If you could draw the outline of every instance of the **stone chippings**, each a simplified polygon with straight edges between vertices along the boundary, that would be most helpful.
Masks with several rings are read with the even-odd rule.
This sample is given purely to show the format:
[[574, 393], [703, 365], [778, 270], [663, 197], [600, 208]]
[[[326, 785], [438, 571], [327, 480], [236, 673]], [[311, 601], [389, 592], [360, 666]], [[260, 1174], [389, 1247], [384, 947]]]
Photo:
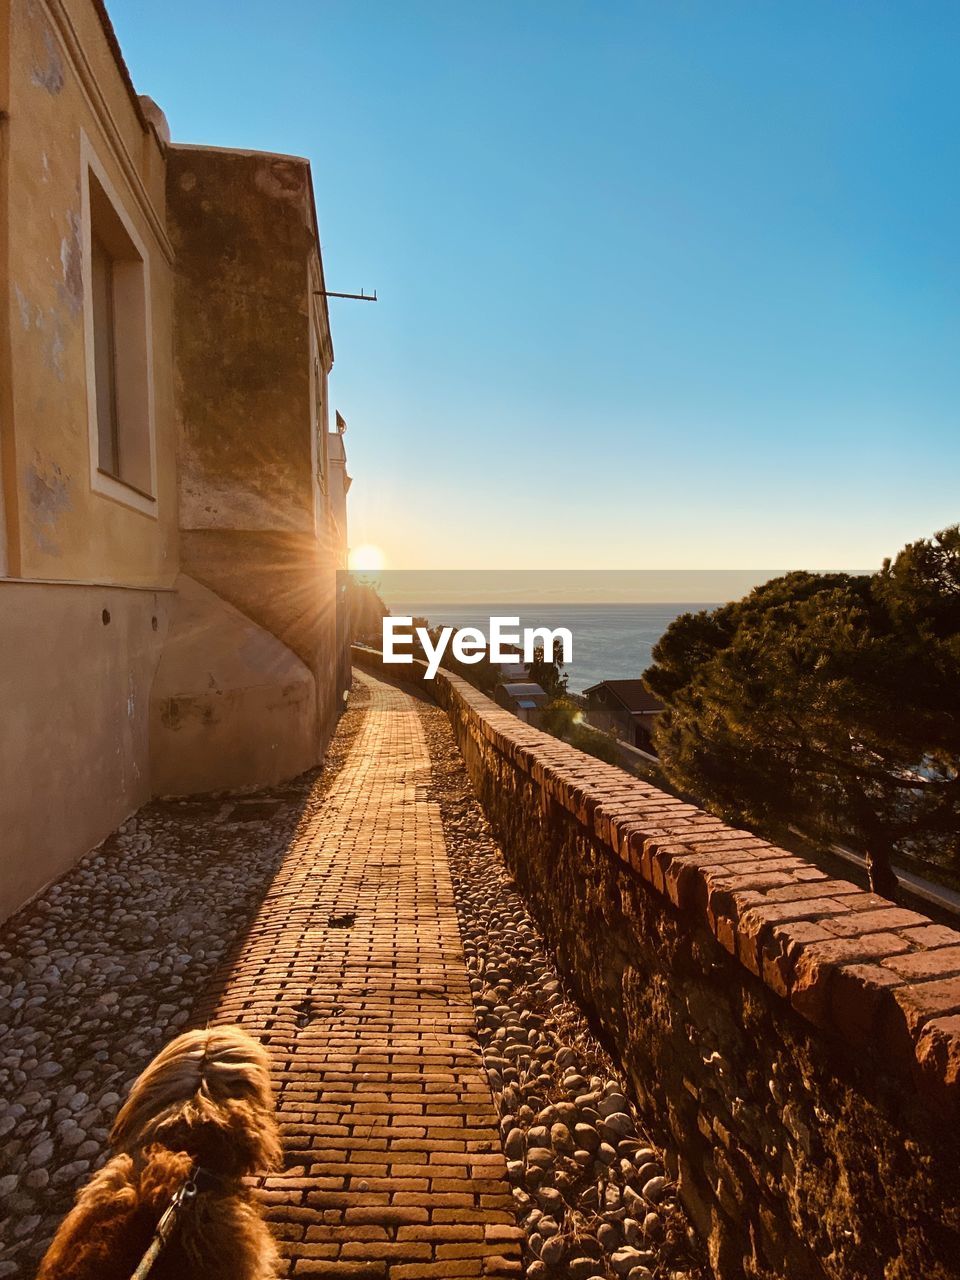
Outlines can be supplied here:
[[680, 1280], [703, 1275], [702, 1252], [677, 1200], [675, 1183], [668, 1177], [663, 1153], [643, 1132], [620, 1075], [589, 1030], [578, 1007], [569, 999], [505, 866], [469, 782], [445, 712], [425, 704], [420, 707], [433, 762], [431, 793], [440, 805], [484, 1064], [500, 1118], [500, 1132], [518, 1216], [525, 1231], [525, 1274], [529, 1279], [623, 1277], [631, 1280]]
[[329, 751], [323, 772], [314, 771], [283, 787], [247, 795], [152, 803], [143, 809], [0, 929], [0, 1277], [31, 1276], [77, 1188], [105, 1160], [107, 1134], [119, 1104], [138, 1074], [165, 1043], [190, 1023], [194, 1003], [207, 995], [219, 968], [244, 934], [299, 825], [318, 809], [350, 747], [363, 713], [359, 708], [347, 712]]

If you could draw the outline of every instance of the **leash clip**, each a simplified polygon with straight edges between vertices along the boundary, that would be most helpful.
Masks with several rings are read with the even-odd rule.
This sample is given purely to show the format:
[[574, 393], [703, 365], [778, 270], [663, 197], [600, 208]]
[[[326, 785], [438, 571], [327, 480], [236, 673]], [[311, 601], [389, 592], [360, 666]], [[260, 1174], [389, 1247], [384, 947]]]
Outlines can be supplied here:
[[133, 1274], [130, 1280], [146, 1280], [157, 1259], [168, 1244], [178, 1224], [181, 1213], [184, 1207], [196, 1198], [198, 1191], [196, 1178], [198, 1170], [195, 1166], [183, 1183], [178, 1187], [169, 1204], [157, 1223], [150, 1245]]

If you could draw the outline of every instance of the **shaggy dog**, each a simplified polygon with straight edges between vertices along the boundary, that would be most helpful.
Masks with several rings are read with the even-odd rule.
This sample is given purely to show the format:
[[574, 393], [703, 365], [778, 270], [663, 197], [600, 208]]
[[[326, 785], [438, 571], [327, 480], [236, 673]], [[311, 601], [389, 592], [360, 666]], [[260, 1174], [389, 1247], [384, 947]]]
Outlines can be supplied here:
[[116, 1119], [109, 1141], [115, 1154], [81, 1191], [44, 1257], [36, 1280], [129, 1280], [152, 1242], [159, 1220], [193, 1170], [198, 1169], [195, 1195], [183, 1207], [171, 1236], [149, 1271], [149, 1280], [273, 1280], [277, 1276], [278, 1250], [242, 1177], [279, 1167], [281, 1148], [270, 1084], [268, 1058], [264, 1048], [238, 1027], [219, 1027], [183, 1034], [166, 1046], [140, 1076]]

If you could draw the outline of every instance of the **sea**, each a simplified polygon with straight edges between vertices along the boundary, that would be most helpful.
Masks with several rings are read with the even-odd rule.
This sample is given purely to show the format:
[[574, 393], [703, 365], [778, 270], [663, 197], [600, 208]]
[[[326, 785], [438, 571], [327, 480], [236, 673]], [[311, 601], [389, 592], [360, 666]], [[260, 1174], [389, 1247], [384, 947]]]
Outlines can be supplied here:
[[519, 617], [521, 628], [534, 626], [567, 627], [573, 633], [573, 659], [566, 667], [569, 690], [577, 693], [605, 679], [639, 678], [651, 663], [653, 647], [673, 620], [682, 614], [717, 607], [714, 602], [660, 603], [514, 604], [430, 603], [403, 605], [404, 613], [427, 618], [431, 626], [475, 627], [488, 635], [490, 616]]

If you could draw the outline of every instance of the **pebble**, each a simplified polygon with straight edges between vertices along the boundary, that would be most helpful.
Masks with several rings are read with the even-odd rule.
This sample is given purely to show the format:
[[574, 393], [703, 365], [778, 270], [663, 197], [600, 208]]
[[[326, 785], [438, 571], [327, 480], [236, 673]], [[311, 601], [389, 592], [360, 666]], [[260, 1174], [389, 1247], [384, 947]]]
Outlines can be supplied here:
[[589, 1280], [596, 1273], [596, 1259], [588, 1257], [577, 1257], [569, 1260], [567, 1264], [567, 1273], [570, 1280]]
[[661, 1176], [656, 1176], [645, 1183], [642, 1189], [642, 1193], [645, 1198], [653, 1203], [657, 1203], [663, 1198], [667, 1185], [667, 1180]]
[[268, 826], [230, 822], [230, 801], [204, 799], [150, 804], [0, 928], [0, 1277], [32, 1275], [76, 1189], [102, 1160], [108, 1130], [129, 1084], [168, 1040], [188, 1023], [196, 1000], [208, 990], [223, 960], [239, 940], [273, 880], [301, 813], [321, 804], [363, 715], [349, 709], [328, 751], [326, 771], [314, 771], [273, 793], [283, 800]]
[[546, 1187], [539, 1190], [537, 1194], [538, 1201], [546, 1209], [553, 1213], [558, 1214], [563, 1212], [564, 1200], [560, 1192], [554, 1188]]
[[581, 1123], [574, 1126], [574, 1134], [581, 1147], [589, 1151], [595, 1150], [600, 1145], [601, 1139], [595, 1127], [591, 1125]]
[[619, 1247], [622, 1239], [619, 1229], [613, 1222], [603, 1222], [599, 1228], [597, 1234], [598, 1240], [605, 1251], [611, 1254]]
[[569, 1153], [574, 1149], [574, 1145], [572, 1137], [568, 1128], [565, 1124], [558, 1122], [551, 1127], [550, 1134], [551, 1142], [554, 1150], [565, 1153]]
[[617, 1276], [627, 1276], [634, 1268], [640, 1264], [641, 1256], [638, 1250], [629, 1246], [614, 1250], [610, 1257], [610, 1264]]
[[606, 1117], [601, 1123], [604, 1130], [619, 1137], [623, 1137], [633, 1132], [635, 1127], [632, 1119], [626, 1112], [617, 1112]]
[[624, 1095], [618, 1092], [614, 1092], [601, 1099], [598, 1106], [599, 1115], [605, 1118], [612, 1115], [626, 1112], [628, 1104]]
[[650, 1211], [645, 1217], [643, 1221], [642, 1228], [644, 1240], [650, 1242], [657, 1240], [663, 1235], [663, 1227], [659, 1217], [656, 1213]]
[[518, 1160], [522, 1158], [526, 1144], [526, 1140], [523, 1132], [519, 1127], [514, 1127], [509, 1132], [503, 1143], [504, 1152], [507, 1158], [513, 1160]]
[[554, 1236], [544, 1242], [540, 1254], [541, 1260], [549, 1267], [556, 1267], [564, 1257], [566, 1250], [563, 1240], [558, 1236]]
[[[599, 1280], [612, 1276], [648, 1280], [651, 1273], [666, 1276], [680, 1264], [691, 1280], [702, 1276], [699, 1247], [678, 1206], [665, 1209], [679, 1225], [668, 1234], [643, 1193], [638, 1169], [651, 1164], [646, 1181], [664, 1174], [659, 1153], [643, 1136], [622, 1080], [590, 1033], [578, 1008], [568, 1000], [536, 929], [503, 864], [489, 828], [470, 789], [444, 713], [423, 704], [420, 711], [435, 768], [433, 798], [438, 799], [448, 845], [455, 898], [478, 1021], [478, 1036], [486, 1065], [506, 1073], [505, 1063], [512, 1063], [517, 1076], [497, 1100], [501, 1121], [500, 1131], [520, 1221], [526, 1235], [525, 1280]], [[657, 1228], [645, 1225], [651, 1215]]]

